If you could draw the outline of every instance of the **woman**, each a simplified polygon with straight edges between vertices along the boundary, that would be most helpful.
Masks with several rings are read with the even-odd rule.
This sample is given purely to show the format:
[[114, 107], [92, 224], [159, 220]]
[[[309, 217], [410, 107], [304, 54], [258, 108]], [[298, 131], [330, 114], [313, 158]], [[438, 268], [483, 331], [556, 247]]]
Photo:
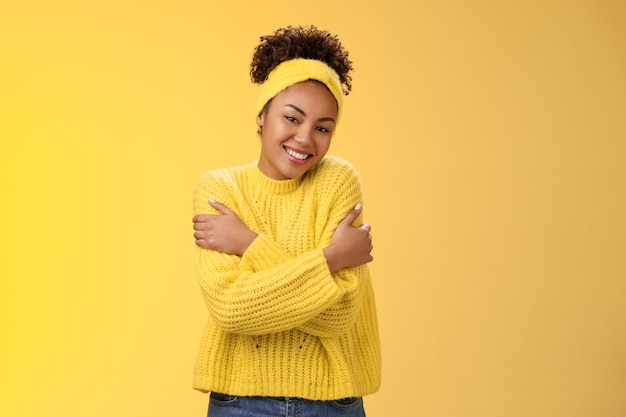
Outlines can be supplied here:
[[262, 38], [253, 55], [251, 75], [254, 82], [261, 84], [257, 122], [262, 145], [258, 162], [242, 166], [209, 171], [200, 178], [194, 190], [194, 234], [198, 249], [198, 273], [205, 300], [210, 314], [202, 340], [194, 373], [194, 388], [211, 394], [208, 415], [212, 417], [233, 416], [364, 416], [362, 396], [376, 391], [380, 385], [380, 348], [374, 297], [367, 264], [373, 260], [370, 226], [362, 223], [362, 190], [356, 170], [344, 160], [326, 155], [343, 106], [343, 98], [351, 89], [352, 64], [337, 37], [311, 26], [281, 28], [271, 35]]

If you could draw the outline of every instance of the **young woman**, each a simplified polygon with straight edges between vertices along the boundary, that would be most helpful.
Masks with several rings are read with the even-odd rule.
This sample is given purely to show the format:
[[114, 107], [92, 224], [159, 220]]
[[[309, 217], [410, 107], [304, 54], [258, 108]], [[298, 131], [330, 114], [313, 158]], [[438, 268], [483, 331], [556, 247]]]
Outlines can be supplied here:
[[213, 170], [200, 177], [194, 192], [194, 234], [198, 248], [198, 274], [210, 316], [202, 338], [194, 375], [194, 389], [211, 393], [208, 415], [212, 417], [253, 416], [364, 416], [362, 396], [376, 391], [380, 384], [380, 347], [374, 296], [367, 263], [373, 260], [370, 226], [362, 223], [362, 190], [356, 170], [344, 160], [326, 155], [335, 129], [340, 119], [344, 96], [351, 90], [351, 61], [336, 36], [311, 26], [281, 28], [271, 35], [263, 37], [254, 52], [251, 70], [252, 81], [261, 84], [257, 122], [262, 145], [258, 161], [244, 166]]

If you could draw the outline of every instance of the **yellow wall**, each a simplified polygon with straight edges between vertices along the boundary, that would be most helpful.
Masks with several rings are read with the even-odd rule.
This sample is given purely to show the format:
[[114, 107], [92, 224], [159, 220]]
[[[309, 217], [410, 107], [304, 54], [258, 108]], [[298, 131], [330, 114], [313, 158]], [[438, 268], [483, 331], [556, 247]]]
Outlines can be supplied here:
[[623, 417], [626, 413], [626, 10], [623, 0], [532, 1], [464, 0], [375, 2], [322, 0], [315, 3], [218, 1], [5, 1], [0, 8], [0, 149], [1, 189], [0, 313], [1, 321], [0, 415], [8, 417], [55, 416], [200, 416], [205, 414], [207, 397], [190, 389], [193, 360], [206, 314], [194, 277], [190, 195], [195, 178], [209, 168], [247, 163], [259, 152], [251, 110], [257, 91], [248, 81], [248, 61], [259, 36], [283, 25], [313, 23], [339, 34], [355, 61], [354, 91], [346, 100], [345, 113], [331, 152], [349, 158], [361, 172], [365, 188], [365, 210], [375, 236], [375, 278], [384, 351], [383, 389], [365, 400], [369, 416], [490, 417]]

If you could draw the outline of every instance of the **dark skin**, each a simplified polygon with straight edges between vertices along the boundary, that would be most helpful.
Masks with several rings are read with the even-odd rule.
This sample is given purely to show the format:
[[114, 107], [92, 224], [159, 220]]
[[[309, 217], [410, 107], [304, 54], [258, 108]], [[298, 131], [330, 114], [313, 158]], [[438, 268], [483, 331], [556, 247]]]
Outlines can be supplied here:
[[[217, 215], [209, 214], [201, 214], [193, 217], [194, 236], [196, 245], [202, 248], [216, 250], [223, 253], [242, 256], [258, 235], [247, 227], [235, 213], [223, 204], [209, 200], [210, 205], [221, 213]], [[371, 253], [373, 246], [370, 226], [366, 224], [354, 228], [353, 223], [359, 215], [362, 209], [359, 205], [349, 212], [345, 218], [338, 225], [329, 245], [323, 249], [331, 273], [335, 273], [343, 268], [353, 267], [368, 263], [373, 260]]]

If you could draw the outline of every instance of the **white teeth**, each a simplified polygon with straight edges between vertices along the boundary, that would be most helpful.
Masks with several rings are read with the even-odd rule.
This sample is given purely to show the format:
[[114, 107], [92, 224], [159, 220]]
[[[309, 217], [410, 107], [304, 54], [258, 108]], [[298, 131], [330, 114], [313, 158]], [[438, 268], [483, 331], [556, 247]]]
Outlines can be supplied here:
[[307, 159], [309, 155], [296, 152], [293, 150], [289, 148], [286, 148], [286, 150], [289, 155], [298, 159], [303, 160]]

